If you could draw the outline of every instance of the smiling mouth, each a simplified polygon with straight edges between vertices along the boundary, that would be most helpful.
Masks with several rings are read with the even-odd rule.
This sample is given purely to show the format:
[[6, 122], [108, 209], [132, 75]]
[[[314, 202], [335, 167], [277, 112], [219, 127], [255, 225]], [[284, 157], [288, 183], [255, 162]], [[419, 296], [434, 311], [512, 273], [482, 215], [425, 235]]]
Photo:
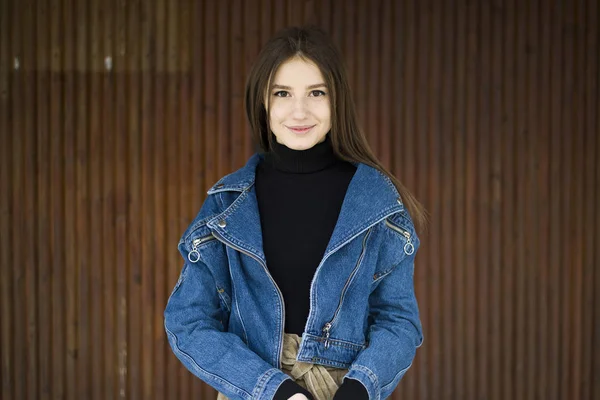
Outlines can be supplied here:
[[290, 127], [286, 127], [295, 133], [305, 133], [307, 132], [315, 126], [316, 125], [311, 125], [313, 126], [302, 126]]

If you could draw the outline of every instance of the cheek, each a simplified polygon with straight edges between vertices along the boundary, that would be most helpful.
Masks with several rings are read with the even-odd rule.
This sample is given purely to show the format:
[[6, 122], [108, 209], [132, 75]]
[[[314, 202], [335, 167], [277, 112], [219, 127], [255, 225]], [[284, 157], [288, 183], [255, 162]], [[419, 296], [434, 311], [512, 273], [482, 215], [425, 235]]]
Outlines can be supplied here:
[[283, 120], [287, 114], [288, 113], [285, 106], [283, 104], [279, 103], [280, 104], [273, 104], [270, 111], [269, 116], [271, 121], [273, 122], [277, 122]]
[[315, 116], [318, 116], [319, 119], [323, 121], [329, 120], [331, 117], [331, 111], [329, 106], [326, 102], [325, 104], [316, 104], [312, 111]]

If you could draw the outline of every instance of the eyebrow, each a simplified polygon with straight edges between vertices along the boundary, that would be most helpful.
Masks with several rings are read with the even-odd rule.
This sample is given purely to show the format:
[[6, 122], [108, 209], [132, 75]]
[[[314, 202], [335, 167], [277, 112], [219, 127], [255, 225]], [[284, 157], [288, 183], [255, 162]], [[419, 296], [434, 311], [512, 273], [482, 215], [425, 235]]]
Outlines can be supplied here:
[[[306, 89], [313, 89], [322, 87], [326, 87], [328, 86], [324, 83], [318, 83], [320, 84], [315, 84], [307, 86]], [[274, 84], [273, 87], [273, 89], [278, 89], [291, 90], [292, 88], [288, 86], [276, 84]]]

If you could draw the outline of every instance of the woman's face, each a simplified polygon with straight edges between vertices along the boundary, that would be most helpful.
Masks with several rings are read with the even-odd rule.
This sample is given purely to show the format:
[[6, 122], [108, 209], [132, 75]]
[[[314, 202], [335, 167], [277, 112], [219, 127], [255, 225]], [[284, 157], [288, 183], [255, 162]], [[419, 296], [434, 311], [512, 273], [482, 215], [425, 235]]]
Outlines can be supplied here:
[[295, 150], [306, 150], [325, 140], [325, 136], [331, 130], [331, 107], [329, 97], [329, 89], [325, 85], [325, 81], [318, 67], [313, 63], [302, 59], [297, 56], [280, 65], [273, 77], [273, 87], [266, 100], [270, 127], [276, 138], [277, 142]]

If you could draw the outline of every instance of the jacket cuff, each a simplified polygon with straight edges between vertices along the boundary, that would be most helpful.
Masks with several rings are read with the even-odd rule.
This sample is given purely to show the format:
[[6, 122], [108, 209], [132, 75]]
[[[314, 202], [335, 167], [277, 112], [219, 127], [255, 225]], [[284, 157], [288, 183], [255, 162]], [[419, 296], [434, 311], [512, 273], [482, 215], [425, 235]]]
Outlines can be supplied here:
[[368, 394], [368, 399], [375, 400], [381, 400], [381, 392], [377, 376], [368, 368], [363, 366], [354, 364], [351, 367], [348, 373], [344, 377], [344, 383], [346, 379], [353, 379], [359, 381], [366, 390]]
[[299, 393], [303, 394], [311, 400], [314, 400], [311, 393], [295, 382], [291, 379], [287, 379], [280, 385], [273, 398], [273, 400], [287, 400], [295, 394]]
[[282, 385], [286, 382], [291, 380], [290, 376], [280, 370], [276, 368], [271, 368], [264, 374], [261, 377], [256, 385], [250, 398], [253, 399], [274, 399], [275, 394]]
[[368, 392], [366, 388], [362, 383], [357, 380], [353, 379], [344, 379], [343, 383], [340, 386], [334, 395], [333, 400], [369, 400], [369, 396]]

